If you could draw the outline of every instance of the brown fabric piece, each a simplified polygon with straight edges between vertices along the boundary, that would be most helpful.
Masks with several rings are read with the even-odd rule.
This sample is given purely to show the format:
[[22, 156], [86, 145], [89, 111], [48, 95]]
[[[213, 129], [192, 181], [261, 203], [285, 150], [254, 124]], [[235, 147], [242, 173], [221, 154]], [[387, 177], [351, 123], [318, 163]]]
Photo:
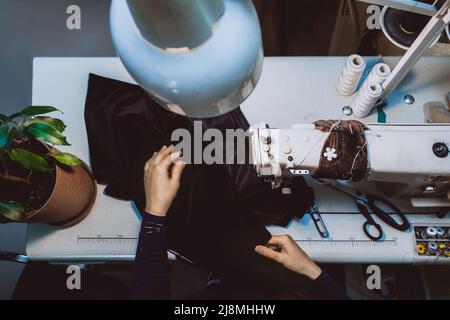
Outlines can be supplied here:
[[[314, 123], [317, 130], [330, 133], [323, 147], [319, 164], [319, 166], [314, 175], [315, 178], [325, 178], [357, 181], [361, 180], [368, 171], [368, 165], [366, 141], [364, 132], [367, 128], [363, 123], [353, 120], [319, 120]], [[337, 157], [330, 161], [323, 155], [326, 151], [326, 148], [335, 148]]]

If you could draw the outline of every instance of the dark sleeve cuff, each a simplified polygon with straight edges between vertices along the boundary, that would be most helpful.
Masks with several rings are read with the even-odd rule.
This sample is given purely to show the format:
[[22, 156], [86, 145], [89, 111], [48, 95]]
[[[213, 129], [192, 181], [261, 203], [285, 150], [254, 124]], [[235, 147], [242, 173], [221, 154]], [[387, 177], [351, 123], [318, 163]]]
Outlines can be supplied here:
[[133, 294], [135, 299], [168, 299], [170, 296], [169, 267], [167, 257], [166, 228], [166, 218], [149, 214], [150, 213], [142, 212], [142, 223], [133, 271]]
[[142, 225], [144, 225], [147, 223], [152, 223], [161, 224], [164, 228], [166, 225], [166, 220], [167, 220], [165, 216], [158, 216], [148, 212], [144, 211], [143, 211], [141, 215], [142, 217]]
[[324, 270], [323, 270], [318, 278], [314, 280], [311, 289], [311, 294], [313, 299], [332, 300], [346, 300], [349, 298], [344, 291], [328, 273]]

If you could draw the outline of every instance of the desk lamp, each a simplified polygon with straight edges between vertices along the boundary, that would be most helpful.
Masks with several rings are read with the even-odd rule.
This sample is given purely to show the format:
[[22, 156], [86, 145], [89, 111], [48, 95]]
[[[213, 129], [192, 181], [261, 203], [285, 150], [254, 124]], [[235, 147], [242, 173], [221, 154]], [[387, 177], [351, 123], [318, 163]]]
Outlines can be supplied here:
[[255, 87], [261, 74], [263, 62], [263, 53], [260, 27], [256, 11], [251, 0], [112, 0], [110, 15], [110, 26], [113, 42], [118, 55], [131, 76], [162, 106], [178, 114], [200, 118], [221, 115], [235, 108], [248, 97]]

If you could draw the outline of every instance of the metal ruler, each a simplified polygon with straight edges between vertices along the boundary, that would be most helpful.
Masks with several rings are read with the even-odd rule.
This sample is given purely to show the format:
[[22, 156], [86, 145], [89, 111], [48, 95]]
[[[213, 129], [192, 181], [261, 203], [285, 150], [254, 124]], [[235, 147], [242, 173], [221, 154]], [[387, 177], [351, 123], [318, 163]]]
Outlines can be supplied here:
[[76, 243], [82, 245], [102, 245], [100, 246], [107, 245], [129, 245], [136, 244], [137, 246], [138, 238], [139, 237], [126, 237], [119, 235], [114, 237], [98, 235], [99, 236], [77, 236]]
[[393, 239], [378, 241], [373, 241], [369, 239], [368, 240], [350, 239], [341, 239], [337, 240], [329, 239], [331, 240], [321, 239], [303, 239], [299, 240], [295, 240], [301, 247], [307, 245], [305, 246], [324, 247], [340, 247], [338, 248], [347, 247], [398, 247], [397, 239]]

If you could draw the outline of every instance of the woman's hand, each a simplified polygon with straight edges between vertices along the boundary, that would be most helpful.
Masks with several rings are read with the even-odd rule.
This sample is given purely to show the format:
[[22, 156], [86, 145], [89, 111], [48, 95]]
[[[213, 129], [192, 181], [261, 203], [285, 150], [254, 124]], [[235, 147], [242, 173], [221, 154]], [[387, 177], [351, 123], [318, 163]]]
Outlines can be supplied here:
[[256, 252], [281, 264], [292, 271], [299, 273], [308, 277], [313, 280], [319, 277], [321, 273], [320, 267], [316, 265], [288, 234], [281, 236], [272, 236], [266, 247], [260, 245], [255, 248]]
[[180, 183], [181, 176], [186, 164], [181, 161], [176, 161], [181, 155], [180, 151], [176, 152], [172, 154], [173, 148], [172, 146], [169, 147], [163, 146], [161, 150], [153, 155], [147, 162], [144, 169], [145, 173], [144, 178], [144, 182], [146, 198], [146, 204], [145, 211], [154, 215], [161, 216], [165, 216], [173, 201], [178, 191]]

